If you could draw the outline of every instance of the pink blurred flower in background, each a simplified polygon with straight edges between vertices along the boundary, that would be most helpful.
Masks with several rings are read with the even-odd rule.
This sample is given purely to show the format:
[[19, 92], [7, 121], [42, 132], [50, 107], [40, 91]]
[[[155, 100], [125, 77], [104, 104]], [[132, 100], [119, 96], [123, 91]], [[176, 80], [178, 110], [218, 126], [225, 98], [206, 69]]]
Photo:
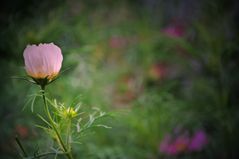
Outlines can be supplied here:
[[109, 46], [112, 48], [118, 48], [116, 49], [121, 48], [122, 48], [126, 46], [128, 43], [128, 39], [124, 37], [118, 36], [112, 36], [109, 40]]
[[190, 141], [190, 139], [188, 135], [187, 134], [183, 134], [183, 135], [178, 136], [173, 143], [173, 144], [176, 148], [178, 154], [179, 153], [186, 151], [189, 143]]
[[59, 47], [52, 43], [48, 43], [50, 44], [29, 45], [26, 47], [23, 54], [25, 63], [25, 68], [28, 75], [34, 79], [43, 79], [47, 78], [48, 81], [50, 81], [56, 77], [58, 75], [62, 65], [63, 57], [61, 51]]
[[184, 36], [185, 32], [184, 26], [183, 28], [181, 25], [174, 25], [172, 24], [166, 27], [167, 28], [162, 29], [162, 32], [169, 37], [174, 38], [176, 38]]
[[29, 135], [29, 131], [28, 127], [21, 125], [17, 125], [15, 129], [17, 134], [21, 137], [19, 138], [27, 138]]
[[160, 151], [164, 153], [168, 153], [169, 148], [171, 141], [172, 140], [170, 135], [168, 134], [166, 135], [165, 135], [164, 139], [161, 141], [160, 146]]
[[198, 130], [193, 136], [189, 145], [188, 148], [191, 151], [201, 151], [204, 147], [207, 143], [208, 145], [208, 138], [206, 134], [203, 130]]
[[169, 155], [176, 155], [180, 153], [185, 152], [187, 149], [188, 144], [190, 140], [190, 138], [185, 134], [178, 136], [175, 137], [177, 138], [172, 138], [168, 133], [161, 142], [160, 145], [160, 150], [161, 152], [166, 154]]
[[152, 80], [157, 80], [166, 78], [167, 74], [168, 76], [169, 71], [169, 67], [166, 63], [160, 62], [159, 64], [159, 62], [154, 64], [150, 67], [149, 74], [150, 78], [154, 79]]
[[130, 103], [140, 95], [143, 90], [143, 85], [141, 81], [141, 77], [139, 75], [131, 73], [128, 73], [121, 76], [117, 81], [115, 86], [113, 90], [113, 99], [115, 104], [114, 105], [114, 106], [119, 107], [125, 107], [130, 106], [129, 103]]
[[187, 152], [191, 152], [200, 151], [204, 148], [207, 143], [208, 145], [208, 138], [206, 134], [203, 130], [197, 130], [191, 137], [187, 134], [189, 133], [173, 134], [175, 135], [166, 134], [162, 141], [160, 143], [159, 149], [161, 153], [168, 155], [176, 155], [181, 154]]

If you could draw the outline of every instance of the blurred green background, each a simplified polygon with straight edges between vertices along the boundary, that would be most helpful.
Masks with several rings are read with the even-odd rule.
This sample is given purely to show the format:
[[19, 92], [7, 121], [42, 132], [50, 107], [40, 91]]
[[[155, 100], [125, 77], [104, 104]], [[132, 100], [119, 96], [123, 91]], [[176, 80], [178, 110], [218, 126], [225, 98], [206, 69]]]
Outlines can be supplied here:
[[[19, 158], [18, 150], [14, 138], [17, 133], [29, 152], [33, 154], [39, 150], [43, 150], [52, 143], [42, 130], [33, 125], [39, 121], [34, 112], [42, 112], [42, 105], [40, 99], [36, 99], [36, 104], [33, 114], [31, 110], [30, 94], [39, 91], [37, 87], [23, 81], [10, 79], [14, 76], [25, 76], [23, 52], [27, 44], [33, 44], [54, 42], [61, 48], [64, 56], [63, 69], [70, 68], [58, 81], [48, 87], [48, 91], [51, 97], [70, 105], [72, 101], [80, 101], [83, 105], [83, 110], [87, 110], [93, 107], [98, 107], [107, 112], [114, 112], [114, 118], [108, 118], [101, 122], [112, 127], [112, 129], [95, 129], [93, 133], [81, 139], [82, 144], [74, 147], [75, 158], [100, 159], [161, 159], [166, 158], [203, 159], [236, 159], [239, 155], [238, 149], [239, 137], [239, 101], [239, 49], [238, 42], [239, 2], [235, 0], [137, 0], [44, 0], [40, 1], [36, 0], [5, 0], [1, 2], [0, 19], [0, 72], [1, 76], [0, 81], [1, 92], [0, 101], [0, 159]], [[197, 131], [203, 131], [205, 142], [199, 150], [191, 151], [189, 150], [184, 138], [174, 148], [174, 152], [165, 152], [162, 147], [167, 135], [173, 139], [169, 142], [172, 146], [175, 140], [185, 135], [191, 138]], [[197, 141], [202, 142], [203, 137]]]

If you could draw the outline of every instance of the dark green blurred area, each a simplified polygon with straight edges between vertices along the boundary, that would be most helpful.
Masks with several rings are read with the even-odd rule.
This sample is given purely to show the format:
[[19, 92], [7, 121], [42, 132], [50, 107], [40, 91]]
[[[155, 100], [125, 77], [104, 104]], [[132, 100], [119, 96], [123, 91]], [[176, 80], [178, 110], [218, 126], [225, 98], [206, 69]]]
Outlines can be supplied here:
[[[33, 114], [31, 110], [31, 104], [26, 104], [30, 94], [39, 91], [37, 87], [20, 80], [13, 80], [12, 76], [25, 76], [23, 56], [23, 51], [27, 44], [33, 44], [53, 42], [62, 48], [64, 58], [63, 69], [70, 68], [58, 81], [48, 87], [48, 91], [51, 97], [70, 105], [73, 100], [77, 100], [83, 103], [83, 110], [86, 111], [95, 106], [118, 115], [113, 118], [103, 121], [113, 129], [96, 129], [95, 133], [86, 137], [81, 140], [82, 144], [75, 146], [74, 150], [76, 158], [109, 159], [140, 159], [175, 158], [238, 159], [239, 110], [238, 106], [239, 90], [239, 52], [238, 41], [239, 3], [235, 0], [214, 0], [210, 1], [202, 0], [171, 0], [167, 1], [159, 0], [123, 0], [119, 1], [109, 0], [61, 0], [47, 1], [25, 0], [19, 1], [10, 0], [1, 2], [0, 21], [0, 58], [1, 89], [0, 104], [0, 158], [19, 158], [18, 151], [14, 138], [17, 133], [30, 153], [34, 154], [38, 149], [44, 151], [51, 142], [42, 131], [33, 125], [40, 121], [35, 116], [36, 112], [41, 112], [41, 101], [37, 99]], [[172, 133], [177, 126], [192, 132], [202, 128], [208, 135], [209, 143], [199, 152], [192, 153], [184, 152], [172, 157], [160, 152], [160, 144], [166, 133]], [[176, 33], [169, 32], [170, 28], [176, 28]]]

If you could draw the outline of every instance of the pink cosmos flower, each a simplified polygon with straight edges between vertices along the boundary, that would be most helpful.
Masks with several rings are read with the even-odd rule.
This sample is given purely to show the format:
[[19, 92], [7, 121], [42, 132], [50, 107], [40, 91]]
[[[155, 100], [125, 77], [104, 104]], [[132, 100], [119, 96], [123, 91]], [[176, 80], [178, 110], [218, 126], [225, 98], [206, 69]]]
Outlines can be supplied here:
[[190, 151], [198, 151], [202, 150], [204, 146], [208, 143], [208, 138], [206, 134], [203, 130], [198, 130], [193, 136], [189, 145], [188, 148]]
[[47, 79], [47, 81], [51, 81], [52, 80], [58, 75], [62, 65], [63, 57], [61, 51], [59, 47], [52, 43], [48, 43], [50, 44], [29, 45], [26, 47], [23, 54], [25, 63], [25, 67], [27, 74], [31, 77], [36, 80], [43, 79]]

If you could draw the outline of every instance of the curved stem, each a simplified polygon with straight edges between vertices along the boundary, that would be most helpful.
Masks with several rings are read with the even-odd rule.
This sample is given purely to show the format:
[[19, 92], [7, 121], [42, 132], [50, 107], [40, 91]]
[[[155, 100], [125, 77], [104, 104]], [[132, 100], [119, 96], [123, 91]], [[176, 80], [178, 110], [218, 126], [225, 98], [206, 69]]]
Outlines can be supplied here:
[[45, 111], [47, 115], [51, 125], [56, 134], [58, 140], [60, 145], [68, 158], [69, 159], [73, 159], [73, 157], [70, 151], [68, 151], [64, 143], [60, 134], [57, 129], [53, 120], [49, 111], [48, 105], [47, 104], [45, 95], [45, 91], [44, 87], [41, 87], [42, 91], [42, 99], [43, 97]]

